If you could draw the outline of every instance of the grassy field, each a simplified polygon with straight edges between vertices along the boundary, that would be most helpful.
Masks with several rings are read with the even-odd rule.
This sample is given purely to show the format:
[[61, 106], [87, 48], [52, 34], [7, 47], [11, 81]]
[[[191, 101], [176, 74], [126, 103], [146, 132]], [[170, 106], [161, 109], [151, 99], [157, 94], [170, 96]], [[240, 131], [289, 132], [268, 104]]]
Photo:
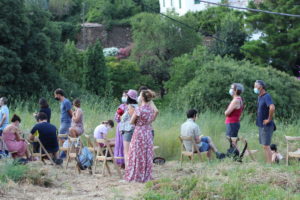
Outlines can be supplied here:
[[[161, 147], [157, 150], [157, 154], [171, 160], [178, 159], [180, 150], [180, 147], [178, 137], [180, 133], [180, 126], [186, 119], [185, 112], [173, 112], [166, 110], [160, 110], [160, 114], [154, 124], [155, 136], [155, 144]], [[118, 105], [118, 101], [96, 99], [91, 97], [82, 97], [82, 108], [84, 112], [84, 119], [85, 133], [92, 134], [95, 127], [101, 122], [108, 119], [113, 119]], [[221, 152], [225, 152], [229, 145], [225, 137], [225, 131], [224, 116], [220, 114], [207, 111], [208, 112], [200, 113], [199, 118], [197, 121], [203, 135], [211, 136], [211, 137]], [[263, 155], [258, 140], [258, 130], [252, 116], [245, 113], [241, 122], [241, 127], [239, 135], [247, 139], [251, 149], [256, 149], [260, 151], [255, 155], [259, 161], [263, 161]], [[273, 136], [273, 143], [277, 144], [280, 152], [283, 153], [286, 151], [286, 144], [284, 139], [284, 135], [288, 135], [293, 136], [300, 135], [300, 120], [287, 123], [276, 119], [277, 129]], [[31, 102], [27, 103], [17, 104], [11, 110], [11, 116], [15, 113], [19, 115], [22, 119], [21, 128], [24, 133], [29, 133], [31, 129], [36, 122], [33, 116], [33, 112], [38, 110], [38, 105]], [[50, 104], [52, 111], [52, 115], [51, 122], [59, 128], [59, 120], [60, 116], [59, 111], [59, 102], [56, 102], [51, 99]], [[115, 133], [115, 129], [109, 133], [109, 137], [114, 137]]]
[[[294, 161], [290, 166], [286, 167], [283, 160], [280, 165], [268, 165], [264, 164], [263, 152], [261, 147], [258, 142], [258, 131], [252, 116], [245, 113], [242, 120], [241, 125], [240, 135], [248, 140], [250, 148], [260, 150], [255, 155], [257, 162], [252, 162], [249, 158], [245, 158], [243, 164], [235, 163], [228, 159], [221, 161], [215, 159], [209, 162], [199, 163], [192, 165], [187, 162], [181, 168], [178, 163], [180, 148], [178, 137], [180, 133], [180, 125], [186, 120], [185, 116], [185, 112], [173, 112], [161, 109], [158, 118], [154, 124], [155, 136], [155, 145], [160, 146], [155, 155], [161, 156], [167, 159], [167, 167], [164, 172], [160, 172], [155, 180], [147, 183], [145, 188], [138, 198], [150, 200], [159, 199], [228, 199], [300, 199], [300, 185], [299, 163]], [[89, 97], [82, 97], [82, 108], [84, 112], [84, 117], [85, 133], [92, 134], [95, 127], [102, 121], [113, 118], [118, 105], [118, 101], [106, 100], [102, 100]], [[220, 151], [225, 153], [229, 145], [225, 137], [224, 115], [208, 111], [200, 114], [197, 122], [201, 129], [202, 134], [211, 136], [216, 145]], [[285, 156], [286, 146], [284, 135], [296, 136], [300, 134], [300, 120], [291, 122], [276, 120], [277, 130], [274, 134], [273, 139], [273, 143], [277, 144], [280, 152]], [[29, 133], [32, 126], [36, 123], [32, 113], [38, 110], [38, 104], [29, 103], [15, 104], [10, 111], [11, 115], [15, 113], [21, 116], [22, 120], [21, 127], [24, 133]], [[29, 168], [12, 168], [7, 172], [10, 167], [0, 169], [0, 182], [4, 182], [8, 178], [14, 180], [24, 179], [22, 173], [28, 172]], [[59, 103], [51, 99], [50, 104], [52, 111], [52, 117], [51, 122], [59, 128]], [[14, 176], [8, 177], [3, 175], [14, 171], [18, 172], [16, 177]], [[115, 136], [115, 129], [108, 134], [111, 138]], [[300, 144], [294, 146], [295, 148], [300, 147]]]

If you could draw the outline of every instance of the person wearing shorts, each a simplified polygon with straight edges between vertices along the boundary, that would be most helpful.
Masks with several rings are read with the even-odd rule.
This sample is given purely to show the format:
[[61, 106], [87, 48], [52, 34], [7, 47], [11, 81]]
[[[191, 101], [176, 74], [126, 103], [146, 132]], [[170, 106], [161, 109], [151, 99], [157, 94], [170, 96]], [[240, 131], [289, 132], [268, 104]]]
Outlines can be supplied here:
[[[244, 89], [243, 85], [239, 83], [233, 83], [229, 91], [229, 95], [233, 96], [232, 97], [232, 100], [227, 108], [225, 112], [226, 120], [225, 118], [226, 130], [226, 136], [231, 138], [232, 137], [238, 137], [238, 133], [240, 128], [240, 118], [242, 114], [244, 107], [243, 100], [241, 96], [242, 92], [243, 94]], [[232, 142], [234, 143], [232, 144], [236, 146], [236, 142]]]
[[[187, 121], [182, 124], [181, 127], [181, 136], [189, 137], [193, 137], [194, 138], [197, 145], [198, 145], [200, 153], [201, 152], [207, 152], [207, 155], [210, 160], [211, 157], [211, 151], [215, 152], [217, 158], [221, 158], [221, 154], [216, 147], [209, 136], [200, 136], [200, 130], [199, 126], [195, 123], [197, 116], [197, 111], [194, 109], [192, 109], [187, 112]], [[192, 145], [193, 145], [191, 141], [183, 141], [184, 146], [187, 152], [188, 151], [192, 151]]]
[[135, 127], [134, 125], [130, 123], [132, 117], [135, 110], [138, 106], [137, 101], [137, 91], [135, 90], [130, 89], [127, 93], [127, 100], [126, 105], [127, 103], [127, 108], [124, 114], [122, 115], [120, 125], [120, 131], [121, 131], [123, 135], [123, 139], [124, 155], [125, 167], [127, 166], [128, 162], [128, 158], [129, 148], [132, 137]]
[[258, 95], [257, 111], [257, 115], [256, 124], [258, 126], [259, 130], [259, 142], [263, 147], [265, 155], [265, 158], [267, 163], [271, 163], [272, 161], [272, 153], [270, 147], [270, 145], [272, 141], [272, 136], [276, 126], [273, 120], [273, 116], [275, 112], [275, 105], [274, 105], [272, 100], [271, 95], [266, 92], [266, 84], [261, 80], [257, 80], [254, 85], [254, 93]]

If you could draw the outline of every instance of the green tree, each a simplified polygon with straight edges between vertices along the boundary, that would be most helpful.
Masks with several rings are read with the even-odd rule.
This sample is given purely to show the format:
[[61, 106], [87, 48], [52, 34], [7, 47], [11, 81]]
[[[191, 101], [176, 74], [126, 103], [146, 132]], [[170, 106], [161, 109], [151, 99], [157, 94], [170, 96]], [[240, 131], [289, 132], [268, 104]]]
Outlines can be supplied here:
[[[135, 16], [132, 20], [132, 28], [134, 44], [132, 55], [133, 59], [135, 59], [141, 67], [143, 74], [150, 74], [153, 78], [156, 84], [160, 86], [161, 96], [164, 96], [164, 90], [163, 83], [169, 79], [169, 67], [173, 58], [189, 52], [201, 42], [200, 35], [193, 30], [187, 28], [180, 24], [169, 19], [156, 14], [142, 13]], [[185, 18], [181, 18], [177, 16], [171, 16], [188, 24], [194, 23], [191, 21], [185, 21]]]
[[85, 89], [97, 95], [106, 95], [105, 91], [108, 85], [108, 74], [102, 47], [99, 41], [96, 42], [96, 43], [88, 47], [86, 54], [84, 58], [84, 85]]
[[149, 75], [142, 75], [139, 67], [136, 62], [132, 61], [128, 59], [117, 60], [115, 57], [110, 57], [106, 58], [106, 64], [108, 69], [109, 79], [110, 84], [112, 88], [113, 93], [112, 93], [114, 97], [120, 97], [120, 96], [124, 90], [133, 89], [137, 89], [142, 85], [146, 85], [150, 87], [151, 85], [151, 89], [155, 90], [157, 88], [153, 82], [153, 81]]
[[230, 13], [224, 16], [224, 17], [221, 21], [220, 27], [218, 28], [217, 29], [216, 38], [219, 38], [214, 40], [211, 50], [214, 54], [222, 56], [229, 55], [230, 55], [237, 59], [241, 59], [244, 57], [240, 50], [241, 46], [245, 43], [247, 36], [246, 31], [245, 33], [243, 19], [234, 15]]
[[[277, 69], [293, 74], [292, 73], [296, 74], [298, 70], [296, 65], [300, 65], [300, 40], [299, 42], [300, 34], [300, 22], [299, 18], [267, 14], [265, 13], [256, 13], [252, 12], [247, 14], [247, 24], [254, 32], [258, 31], [263, 34], [259, 41], [250, 41], [245, 44], [242, 49], [247, 58], [261, 64], [266, 65], [270, 64]], [[258, 4], [250, 3], [249, 7], [273, 11], [294, 14], [300, 14], [300, 6], [298, 0], [265, 0]]]
[[4, 0], [0, 2], [0, 9], [1, 17], [0, 21], [1, 71], [2, 77], [1, 84], [3, 93], [8, 93], [11, 95], [32, 95], [44, 89], [53, 90], [60, 82], [60, 78], [55, 68], [56, 62], [60, 55], [61, 46], [60, 39], [60, 29], [50, 21], [50, 14], [38, 5], [32, 4], [28, 4], [25, 8], [24, 0]]
[[82, 87], [83, 85], [83, 79], [81, 75], [83, 72], [83, 62], [84, 52], [79, 51], [76, 47], [74, 41], [70, 41], [68, 40], [64, 47], [64, 48], [59, 65], [59, 71], [61, 75], [70, 81], [76, 83], [80, 86]]
[[[246, 108], [249, 113], [256, 113], [257, 97], [253, 92], [253, 88], [255, 80], [264, 80], [267, 84], [267, 91], [271, 94], [276, 106], [276, 118], [297, 118], [297, 115], [300, 111], [300, 81], [284, 72], [282, 72], [271, 67], [260, 67], [253, 64], [248, 61], [238, 61], [228, 57], [213, 56], [207, 57], [207, 51], [197, 48], [190, 56], [183, 55], [175, 59], [173, 69], [184, 69], [189, 77], [189, 80], [185, 78], [177, 76], [171, 77], [167, 84], [173, 86], [171, 92], [167, 96], [166, 104], [171, 102], [173, 109], [183, 109], [196, 108], [201, 111], [210, 110], [223, 113], [232, 97], [228, 93], [231, 84], [235, 82], [241, 83], [245, 86], [245, 91], [242, 95], [245, 100]], [[189, 74], [187, 69], [188, 65], [193, 71]], [[184, 84], [180, 83], [183, 78]], [[175, 84], [178, 85], [175, 91]], [[194, 57], [195, 61], [191, 61]]]

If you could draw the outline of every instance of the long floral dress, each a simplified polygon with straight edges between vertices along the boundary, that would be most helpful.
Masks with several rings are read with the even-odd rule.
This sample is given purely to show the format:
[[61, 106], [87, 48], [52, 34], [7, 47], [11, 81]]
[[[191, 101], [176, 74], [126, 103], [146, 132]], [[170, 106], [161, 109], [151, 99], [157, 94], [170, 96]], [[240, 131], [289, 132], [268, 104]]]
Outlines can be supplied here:
[[130, 145], [129, 150], [129, 162], [125, 174], [125, 181], [132, 181], [141, 182], [143, 183], [153, 179], [152, 174], [153, 154], [154, 156], [153, 150], [152, 129], [151, 124], [154, 118], [154, 111], [148, 103], [136, 109], [137, 121], [136, 125]]
[[[115, 141], [114, 156], [117, 157], [124, 157], [123, 137], [121, 131], [119, 130], [120, 126], [120, 117], [116, 111], [115, 118], [116, 123], [117, 121], [116, 134]], [[122, 109], [125, 112], [127, 108], [126, 104], [121, 104], [118, 108], [118, 109]], [[124, 164], [124, 159], [117, 159], [116, 161], [119, 166], [120, 164], [120, 166]]]

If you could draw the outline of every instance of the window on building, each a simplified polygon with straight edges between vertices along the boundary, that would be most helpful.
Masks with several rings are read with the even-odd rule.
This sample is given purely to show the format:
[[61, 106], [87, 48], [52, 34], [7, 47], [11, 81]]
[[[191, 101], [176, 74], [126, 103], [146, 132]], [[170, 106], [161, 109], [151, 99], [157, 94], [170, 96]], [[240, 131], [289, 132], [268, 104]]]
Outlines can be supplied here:
[[181, 10], [181, 0], [179, 0], [179, 7]]
[[165, 0], [163, 0], [163, 7], [165, 7]]
[[196, 4], [200, 4], [200, 1], [202, 0], [194, 0], [195, 5]]

